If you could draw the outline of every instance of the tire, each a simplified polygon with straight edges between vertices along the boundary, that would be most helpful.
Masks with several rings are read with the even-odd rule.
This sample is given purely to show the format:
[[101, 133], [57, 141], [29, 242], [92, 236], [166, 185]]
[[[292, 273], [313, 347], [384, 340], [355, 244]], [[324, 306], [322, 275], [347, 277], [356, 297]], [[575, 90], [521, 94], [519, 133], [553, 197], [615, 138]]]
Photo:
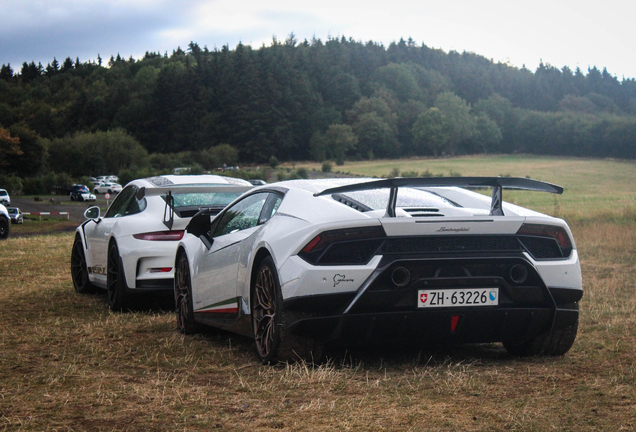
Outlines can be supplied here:
[[252, 287], [251, 310], [253, 329], [257, 356], [263, 364], [275, 364], [276, 360], [318, 362], [322, 354], [322, 344], [312, 339], [298, 337], [289, 333], [288, 328], [292, 314], [287, 314], [288, 320], [284, 319], [283, 303], [279, 280], [275, 266], [271, 257], [266, 257], [260, 264]]
[[[527, 357], [534, 356], [561, 356], [568, 352], [573, 345], [578, 331], [578, 317], [577, 321], [571, 326], [564, 328], [551, 331], [530, 339], [520, 342], [503, 342], [504, 347], [511, 355]], [[579, 309], [578, 302], [575, 310]]]
[[72, 247], [71, 260], [71, 272], [74, 288], [77, 293], [84, 294], [90, 294], [96, 292], [96, 287], [90, 282], [85, 258], [85, 254], [81, 238], [79, 234], [77, 234]]
[[100, 194], [99, 193], [99, 192], [96, 188], [94, 191], [95, 196], [96, 195]]
[[181, 334], [192, 334], [197, 333], [200, 329], [200, 325], [195, 321], [194, 316], [190, 273], [188, 260], [185, 253], [181, 253], [178, 258], [175, 270], [175, 278], [174, 291], [177, 322], [177, 327]]
[[108, 251], [107, 274], [107, 295], [109, 307], [113, 311], [121, 311], [127, 309], [129, 305], [128, 295], [128, 291], [123, 268], [123, 263], [119, 254], [117, 244], [113, 241], [109, 247]]
[[111, 194], [112, 194], [112, 190], [108, 190], [108, 193]]
[[74, 194], [70, 194], [70, 199], [71, 201], [75, 201], [75, 199], [73, 195]]
[[10, 224], [11, 226], [10, 220], [3, 215], [0, 215], [0, 240], [5, 240], [9, 237], [10, 229]]

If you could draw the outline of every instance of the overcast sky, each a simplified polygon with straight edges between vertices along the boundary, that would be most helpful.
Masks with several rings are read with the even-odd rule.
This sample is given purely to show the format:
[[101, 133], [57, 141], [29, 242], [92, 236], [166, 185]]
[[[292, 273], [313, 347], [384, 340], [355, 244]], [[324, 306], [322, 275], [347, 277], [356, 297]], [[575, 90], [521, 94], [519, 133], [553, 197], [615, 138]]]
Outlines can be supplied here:
[[283, 0], [0, 0], [0, 65], [9, 63], [16, 72], [24, 61], [47, 64], [55, 57], [61, 62], [67, 57], [79, 58], [82, 62], [96, 58], [98, 53], [106, 60], [112, 55], [141, 58], [146, 51], [171, 52], [179, 46], [185, 50], [191, 40], [212, 49], [228, 44], [232, 49], [239, 41], [255, 48], [270, 44], [273, 35], [284, 41], [292, 31], [298, 40], [344, 36], [365, 42], [371, 40], [388, 46], [391, 42], [412, 37], [416, 43], [445, 50], [468, 51], [519, 67], [524, 65], [534, 71], [541, 60], [560, 68], [566, 65], [573, 69], [578, 66], [586, 72], [589, 66], [605, 67], [618, 78], [636, 78], [636, 39], [633, 32], [636, 1], [538, 0], [523, 2], [512, 0], [421, 0], [417, 1], [327, 0], [304, 2]]

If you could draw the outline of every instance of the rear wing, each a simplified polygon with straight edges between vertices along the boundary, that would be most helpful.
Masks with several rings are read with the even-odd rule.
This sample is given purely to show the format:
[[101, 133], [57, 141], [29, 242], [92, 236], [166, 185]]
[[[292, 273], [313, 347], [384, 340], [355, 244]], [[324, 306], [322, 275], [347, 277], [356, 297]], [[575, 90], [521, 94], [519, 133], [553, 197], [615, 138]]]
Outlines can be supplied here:
[[503, 216], [502, 201], [502, 189], [508, 189], [538, 191], [559, 194], [563, 194], [563, 188], [553, 184], [525, 178], [503, 177], [436, 177], [432, 178], [400, 178], [376, 180], [337, 187], [327, 189], [313, 195], [320, 196], [342, 193], [378, 189], [390, 189], [389, 200], [386, 213], [386, 217], [396, 217], [397, 192], [400, 187], [416, 188], [421, 187], [452, 187], [475, 188], [491, 187], [493, 189], [490, 216]]
[[183, 186], [176, 185], [150, 188], [140, 187], [136, 194], [136, 198], [140, 200], [146, 196], [155, 196], [166, 195], [166, 204], [164, 209], [163, 222], [170, 231], [174, 222], [174, 198], [173, 194], [202, 193], [243, 193], [253, 188], [253, 186], [246, 186], [228, 185], [218, 184], [220, 185], [198, 186]]

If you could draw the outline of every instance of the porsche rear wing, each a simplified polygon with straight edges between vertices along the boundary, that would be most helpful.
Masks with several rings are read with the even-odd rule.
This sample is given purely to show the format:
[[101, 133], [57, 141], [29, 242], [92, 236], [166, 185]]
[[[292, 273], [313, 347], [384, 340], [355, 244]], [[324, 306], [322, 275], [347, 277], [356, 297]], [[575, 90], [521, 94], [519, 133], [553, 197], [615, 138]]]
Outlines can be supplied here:
[[538, 191], [559, 194], [563, 194], [563, 188], [553, 184], [525, 178], [503, 177], [436, 177], [432, 178], [400, 178], [377, 180], [330, 188], [313, 195], [316, 196], [331, 195], [333, 194], [378, 189], [390, 189], [389, 201], [387, 206], [386, 217], [396, 217], [397, 192], [400, 187], [416, 188], [421, 187], [452, 187], [475, 188], [491, 187], [493, 189], [490, 216], [503, 216], [502, 201], [502, 189], [508, 189]]
[[136, 197], [139, 201], [146, 196], [155, 196], [166, 195], [166, 204], [164, 209], [163, 222], [170, 231], [174, 222], [174, 199], [173, 194], [204, 193], [243, 193], [253, 188], [255, 186], [244, 186], [216, 184], [217, 185], [201, 186], [176, 185], [148, 188], [142, 187], [136, 192]]

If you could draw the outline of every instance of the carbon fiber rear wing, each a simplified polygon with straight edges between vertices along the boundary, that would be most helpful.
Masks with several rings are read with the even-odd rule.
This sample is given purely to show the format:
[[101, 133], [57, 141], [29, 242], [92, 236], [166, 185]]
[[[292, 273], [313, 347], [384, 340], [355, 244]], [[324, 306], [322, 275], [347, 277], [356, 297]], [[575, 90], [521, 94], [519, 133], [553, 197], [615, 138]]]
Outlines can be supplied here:
[[243, 193], [253, 188], [253, 186], [242, 186], [217, 184], [219, 185], [198, 186], [176, 185], [148, 188], [142, 187], [136, 192], [136, 197], [139, 201], [146, 196], [155, 196], [166, 195], [166, 204], [164, 209], [163, 222], [166, 227], [171, 230], [174, 222], [174, 199], [173, 194], [204, 193]]
[[449, 187], [478, 188], [489, 187], [493, 188], [490, 215], [494, 216], [503, 216], [502, 201], [502, 189], [508, 189], [538, 191], [559, 194], [563, 194], [563, 188], [553, 184], [525, 178], [503, 177], [435, 177], [431, 178], [404, 178], [384, 179], [358, 183], [327, 189], [313, 195], [318, 196], [377, 189], [390, 189], [389, 201], [387, 207], [386, 217], [396, 217], [397, 192], [400, 187], [416, 188], [421, 187]]

